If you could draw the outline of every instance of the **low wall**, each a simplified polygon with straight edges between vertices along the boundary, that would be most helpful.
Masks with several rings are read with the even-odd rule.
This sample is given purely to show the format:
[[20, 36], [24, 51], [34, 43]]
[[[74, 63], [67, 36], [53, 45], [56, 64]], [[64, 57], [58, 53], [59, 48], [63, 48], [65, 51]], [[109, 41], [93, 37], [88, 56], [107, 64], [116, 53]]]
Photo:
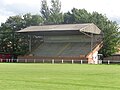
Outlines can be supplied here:
[[[19, 56], [18, 58], [18, 62], [29, 62], [42, 63], [53, 63], [51, 62], [58, 63], [64, 63], [62, 62], [67, 63], [74, 63], [72, 62], [77, 63], [88, 63], [87, 59], [83, 56], [79, 57], [47, 57], [33, 56]], [[82, 60], [82, 61], [81, 62], [81, 60]]]
[[104, 58], [104, 60], [120, 60], [120, 55], [114, 55]]

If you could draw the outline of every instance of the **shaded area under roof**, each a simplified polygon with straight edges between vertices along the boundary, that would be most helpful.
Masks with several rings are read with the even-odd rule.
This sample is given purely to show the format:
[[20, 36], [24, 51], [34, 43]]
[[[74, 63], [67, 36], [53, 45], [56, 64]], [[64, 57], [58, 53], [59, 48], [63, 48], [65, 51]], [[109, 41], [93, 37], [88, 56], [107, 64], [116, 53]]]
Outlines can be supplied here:
[[21, 30], [20, 30], [16, 32], [22, 33], [26, 33], [39, 32], [43, 32], [58, 31], [75, 31], [84, 32], [96, 34], [101, 34], [101, 30], [94, 24], [92, 23], [88, 23], [86, 24], [67, 24], [53, 25], [47, 25], [35, 26], [31, 26]]

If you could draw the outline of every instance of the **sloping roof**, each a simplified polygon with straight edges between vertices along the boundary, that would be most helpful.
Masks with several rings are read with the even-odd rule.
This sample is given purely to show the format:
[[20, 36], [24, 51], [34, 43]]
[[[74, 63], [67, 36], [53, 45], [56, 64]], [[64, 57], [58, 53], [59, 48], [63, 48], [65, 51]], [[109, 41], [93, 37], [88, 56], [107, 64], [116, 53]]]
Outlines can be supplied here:
[[31, 26], [26, 28], [16, 32], [22, 33], [33, 32], [37, 32], [46, 31], [44, 32], [51, 31], [66, 31], [67, 30], [68, 31], [73, 30], [71, 31], [76, 30], [77, 30], [81, 32], [84, 32], [96, 34], [100, 34], [101, 32], [101, 31], [97, 26], [92, 23], [89, 23], [85, 24], [67, 24], [53, 25], [47, 25], [35, 26]]

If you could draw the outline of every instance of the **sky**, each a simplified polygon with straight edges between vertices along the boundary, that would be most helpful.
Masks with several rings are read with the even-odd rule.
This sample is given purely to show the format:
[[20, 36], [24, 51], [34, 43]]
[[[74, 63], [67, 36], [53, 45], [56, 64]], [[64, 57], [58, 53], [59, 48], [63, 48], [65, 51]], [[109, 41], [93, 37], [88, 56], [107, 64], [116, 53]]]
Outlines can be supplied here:
[[[83, 8], [87, 10], [87, 11], [93, 13], [91, 12], [95, 11], [99, 13], [103, 13], [102, 14], [107, 16], [110, 20], [115, 21], [119, 24], [120, 24], [120, 9], [119, 11], [120, 5], [120, 0], [60, 0], [62, 5], [61, 11], [64, 12], [70, 11], [72, 8], [83, 9]], [[40, 10], [41, 0], [0, 0], [0, 23], [4, 23], [7, 19], [9, 16], [22, 15], [27, 13], [36, 14], [40, 14]], [[47, 0], [49, 5], [51, 0]]]

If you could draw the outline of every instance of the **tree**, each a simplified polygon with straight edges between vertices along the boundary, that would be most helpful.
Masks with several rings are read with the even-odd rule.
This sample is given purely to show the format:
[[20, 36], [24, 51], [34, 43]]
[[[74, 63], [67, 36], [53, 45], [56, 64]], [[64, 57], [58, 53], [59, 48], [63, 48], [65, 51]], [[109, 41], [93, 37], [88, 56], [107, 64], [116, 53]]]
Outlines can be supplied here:
[[[11, 47], [10, 49], [11, 44], [11, 40], [10, 42], [11, 35], [8, 34], [11, 34], [6, 32], [11, 32], [11, 31], [10, 27], [2, 23], [0, 29], [0, 53], [4, 52], [7, 53], [5, 52], [10, 52]], [[8, 40], [9, 35], [10, 37]]]
[[119, 43], [120, 40], [119, 35], [120, 35], [118, 30], [118, 26], [117, 26], [116, 22], [108, 21], [106, 24], [105, 28], [107, 28], [103, 30], [104, 34], [104, 38], [103, 41], [104, 41], [102, 50], [101, 51], [102, 54], [103, 52], [104, 56], [109, 56], [113, 54], [118, 51], [118, 47], [117, 49], [118, 45], [120, 45], [120, 41]]
[[120, 43], [119, 42], [120, 40], [119, 35], [120, 35], [118, 30], [119, 28], [117, 23], [115, 22], [110, 21], [105, 15], [100, 14], [97, 12], [93, 12], [91, 16], [91, 22], [93, 22], [95, 24], [103, 31], [104, 35], [103, 41], [104, 43], [103, 42], [103, 47], [100, 52], [101, 54], [102, 52], [104, 56], [109, 56], [113, 54], [118, 51], [118, 48], [117, 48]]
[[22, 44], [20, 40], [22, 36], [21, 37], [19, 33], [17, 33], [15, 32], [23, 28], [24, 28], [24, 22], [21, 16], [17, 15], [18, 16], [13, 16], [8, 18], [6, 22], [2, 24], [0, 30], [2, 35], [1, 40], [2, 41], [1, 44], [1, 52], [5, 53], [18, 54], [16, 53], [22, 54], [23, 53], [24, 54], [26, 50], [21, 48], [26, 46], [22, 46]]
[[70, 12], [65, 13], [64, 16], [64, 23], [89, 23], [90, 21], [89, 20], [90, 16], [90, 12], [89, 14], [85, 9], [78, 9], [74, 8], [71, 10], [71, 14]]
[[44, 24], [58, 24], [63, 23], [63, 14], [59, 11], [61, 11], [61, 2], [58, 0], [51, 0], [51, 8], [48, 7], [47, 2], [46, 0], [42, 0], [41, 9], [41, 11], [40, 11], [42, 15], [42, 16], [44, 19]]
[[49, 6], [48, 8], [47, 1], [46, 0], [42, 0], [41, 3], [41, 10], [40, 11], [44, 20], [45, 24], [48, 20], [49, 22], [50, 13]]
[[64, 23], [66, 24], [70, 24], [74, 23], [74, 18], [72, 14], [68, 11], [67, 13], [64, 13]]
[[28, 36], [26, 35], [21, 34], [15, 32], [19, 30], [20, 30], [29, 26], [36, 25], [38, 25], [42, 23], [43, 21], [40, 15], [36, 15], [26, 14], [22, 16], [18, 15], [10, 17], [6, 20], [6, 22], [1, 25], [0, 30], [0, 52], [6, 53], [17, 54], [26, 54], [24, 53], [28, 52]]
[[39, 25], [43, 23], [43, 18], [39, 15], [32, 15], [31, 24], [31, 26], [35, 26]]
[[58, 0], [51, 0], [51, 4], [50, 13], [50, 22], [54, 24], [58, 24], [63, 23], [63, 14], [59, 11], [61, 11], [61, 2]]
[[23, 20], [25, 28], [26, 27], [31, 26], [35, 26], [39, 25], [43, 23], [43, 20], [41, 16], [39, 15], [31, 15], [30, 13], [26, 13], [28, 14], [23, 15]]

